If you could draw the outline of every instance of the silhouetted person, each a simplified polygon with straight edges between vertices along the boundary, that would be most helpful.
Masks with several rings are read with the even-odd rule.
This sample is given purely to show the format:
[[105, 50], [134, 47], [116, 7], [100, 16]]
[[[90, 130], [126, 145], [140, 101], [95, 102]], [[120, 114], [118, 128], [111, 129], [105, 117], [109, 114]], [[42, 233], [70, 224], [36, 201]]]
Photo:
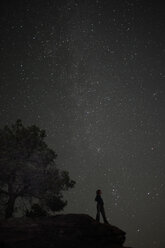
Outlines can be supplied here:
[[100, 213], [101, 213], [105, 224], [106, 222], [108, 225], [108, 222], [105, 215], [104, 204], [103, 199], [101, 197], [102, 192], [101, 191], [99, 188], [96, 192], [96, 195], [95, 200], [97, 203], [97, 210], [96, 221], [100, 222]]

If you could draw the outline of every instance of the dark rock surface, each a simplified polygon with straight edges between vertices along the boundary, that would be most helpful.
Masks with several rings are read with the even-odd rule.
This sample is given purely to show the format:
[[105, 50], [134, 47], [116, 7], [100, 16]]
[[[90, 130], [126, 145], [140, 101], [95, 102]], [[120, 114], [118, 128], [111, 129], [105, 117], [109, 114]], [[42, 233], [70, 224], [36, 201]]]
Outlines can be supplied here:
[[87, 215], [83, 214], [68, 214], [66, 215], [58, 215], [49, 217], [45, 217], [33, 219], [27, 218], [18, 218], [7, 220], [0, 221], [0, 247], [3, 248], [60, 248], [64, 247], [79, 248], [87, 248], [122, 248], [125, 240], [125, 232], [114, 226], [107, 224], [100, 224], [96, 222], [93, 218]]

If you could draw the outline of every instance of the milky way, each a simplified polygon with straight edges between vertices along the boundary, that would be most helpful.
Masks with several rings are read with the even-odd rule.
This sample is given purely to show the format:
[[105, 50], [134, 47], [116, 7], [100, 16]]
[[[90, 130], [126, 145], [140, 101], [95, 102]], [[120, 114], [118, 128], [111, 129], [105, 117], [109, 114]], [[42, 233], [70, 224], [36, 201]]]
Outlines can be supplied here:
[[77, 182], [76, 187], [64, 195], [69, 203], [63, 213], [86, 213], [95, 218], [96, 208], [94, 200], [96, 189], [102, 188], [106, 214], [110, 223], [119, 227], [127, 232], [127, 245], [135, 247], [148, 248], [163, 248], [165, 244], [164, 235], [165, 225], [164, 214], [165, 204], [164, 195], [165, 191], [164, 146], [164, 128], [165, 120], [164, 113], [165, 103], [164, 94], [165, 74], [164, 67], [165, 41], [164, 6], [158, 1], [125, 0], [121, 1], [112, 0], [56, 1], [51, 0], [43, 1], [17, 0], [19, 1], [2, 1], [0, 22], [1, 28], [1, 37], [0, 46], [1, 52], [0, 71], [0, 121], [1, 127], [6, 124], [10, 124], [21, 118], [25, 126], [35, 124], [47, 131], [47, 142], [58, 154], [57, 164], [59, 168], [69, 170], [71, 178]]

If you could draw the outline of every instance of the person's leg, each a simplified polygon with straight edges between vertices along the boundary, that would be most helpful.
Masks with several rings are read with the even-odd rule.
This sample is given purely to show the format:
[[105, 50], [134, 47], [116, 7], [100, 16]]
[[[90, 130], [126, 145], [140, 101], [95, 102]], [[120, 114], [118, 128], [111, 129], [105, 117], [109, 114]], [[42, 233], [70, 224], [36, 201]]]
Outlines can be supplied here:
[[100, 222], [100, 207], [101, 206], [97, 205], [97, 209], [96, 220], [98, 222]]
[[108, 225], [108, 222], [106, 218], [105, 213], [104, 207], [103, 206], [100, 210], [101, 213], [105, 224], [106, 222]]

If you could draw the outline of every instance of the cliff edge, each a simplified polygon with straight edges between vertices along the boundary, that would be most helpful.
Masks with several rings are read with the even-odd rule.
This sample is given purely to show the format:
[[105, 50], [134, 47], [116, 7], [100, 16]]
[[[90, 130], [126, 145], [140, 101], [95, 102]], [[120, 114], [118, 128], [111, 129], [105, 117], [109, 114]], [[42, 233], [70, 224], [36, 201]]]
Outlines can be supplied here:
[[125, 240], [126, 233], [118, 228], [109, 224], [105, 224], [97, 223], [93, 218], [88, 215], [82, 214], [68, 214], [64, 215], [58, 215], [54, 216], [31, 219], [32, 218], [18, 218], [0, 221], [0, 247], [3, 248], [61, 248], [63, 247], [74, 248], [122, 248]]

